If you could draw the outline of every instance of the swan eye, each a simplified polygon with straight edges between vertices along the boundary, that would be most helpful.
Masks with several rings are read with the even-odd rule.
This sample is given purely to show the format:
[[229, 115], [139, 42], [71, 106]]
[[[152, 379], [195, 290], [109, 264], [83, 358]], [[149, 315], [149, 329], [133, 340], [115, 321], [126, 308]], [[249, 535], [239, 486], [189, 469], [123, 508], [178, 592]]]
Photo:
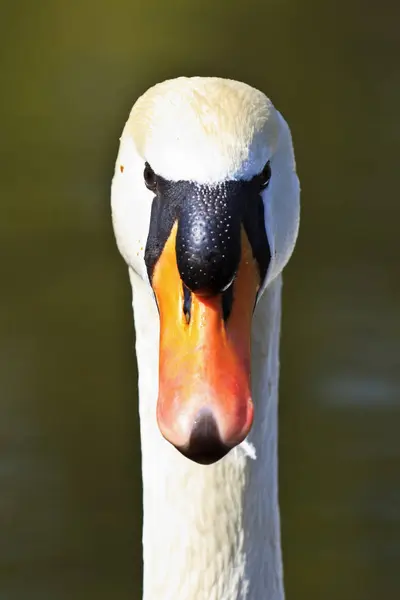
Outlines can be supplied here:
[[264, 189], [268, 186], [271, 176], [271, 170], [270, 161], [268, 161], [265, 166], [261, 172], [259, 176], [262, 189]]
[[155, 191], [157, 187], [157, 177], [155, 173], [148, 163], [146, 161], [143, 175], [146, 187], [151, 191]]

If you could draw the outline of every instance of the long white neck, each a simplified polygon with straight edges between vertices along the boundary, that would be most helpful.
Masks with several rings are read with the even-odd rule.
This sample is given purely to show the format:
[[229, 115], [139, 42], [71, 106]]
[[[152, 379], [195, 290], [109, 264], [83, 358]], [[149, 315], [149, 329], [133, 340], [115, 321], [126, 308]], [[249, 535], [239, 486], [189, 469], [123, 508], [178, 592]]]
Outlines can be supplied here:
[[277, 413], [281, 295], [281, 277], [271, 283], [259, 302], [253, 321], [252, 344], [252, 383], [255, 412], [254, 424], [248, 440], [255, 448], [256, 458], [250, 458], [240, 446], [215, 465], [201, 466], [185, 458], [161, 437], [156, 420], [156, 406], [158, 387], [158, 348], [159, 322], [157, 310], [149, 287], [132, 271], [130, 275], [132, 284], [139, 374], [139, 400], [142, 452], [144, 523], [143, 532], [144, 578], [144, 600], [284, 600], [283, 589], [277, 471]]

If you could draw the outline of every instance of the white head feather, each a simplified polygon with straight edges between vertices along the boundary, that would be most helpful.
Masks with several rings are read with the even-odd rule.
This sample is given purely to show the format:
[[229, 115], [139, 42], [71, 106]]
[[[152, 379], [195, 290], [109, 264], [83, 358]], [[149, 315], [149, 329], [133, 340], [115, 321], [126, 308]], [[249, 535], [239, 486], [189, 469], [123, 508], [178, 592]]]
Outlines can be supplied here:
[[144, 259], [144, 253], [149, 227], [151, 204], [153, 195], [145, 186], [142, 178], [146, 160], [156, 173], [169, 180], [188, 180], [211, 185], [228, 180], [248, 180], [260, 173], [269, 159], [272, 173], [270, 184], [263, 194], [265, 209], [265, 224], [271, 252], [271, 261], [264, 287], [283, 269], [293, 250], [297, 235], [299, 222], [299, 184], [295, 169], [295, 164], [290, 132], [286, 122], [267, 97], [261, 92], [243, 83], [219, 78], [183, 77], [155, 85], [139, 98], [132, 110], [122, 135], [112, 188], [112, 201], [113, 221], [119, 248], [129, 266], [143, 278], [148, 279]]

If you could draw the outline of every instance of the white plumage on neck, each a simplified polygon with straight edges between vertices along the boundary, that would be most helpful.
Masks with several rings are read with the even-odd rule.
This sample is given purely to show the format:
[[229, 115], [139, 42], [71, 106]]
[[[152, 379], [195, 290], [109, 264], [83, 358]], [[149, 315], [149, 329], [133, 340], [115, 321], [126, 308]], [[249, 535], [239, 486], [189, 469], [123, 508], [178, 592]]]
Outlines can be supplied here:
[[278, 500], [277, 465], [277, 406], [281, 296], [281, 278], [275, 279], [262, 296], [254, 316], [252, 338], [252, 384], [256, 413], [254, 425], [248, 439], [255, 447], [256, 460], [249, 458], [240, 446], [229, 453], [227, 457], [214, 465], [204, 466], [193, 463], [178, 453], [160, 434], [156, 419], [159, 318], [156, 307], [147, 285], [131, 270], [139, 377], [139, 401], [142, 454], [144, 523], [143, 536], [144, 568], [144, 600], [262, 600], [283, 600], [283, 589]]

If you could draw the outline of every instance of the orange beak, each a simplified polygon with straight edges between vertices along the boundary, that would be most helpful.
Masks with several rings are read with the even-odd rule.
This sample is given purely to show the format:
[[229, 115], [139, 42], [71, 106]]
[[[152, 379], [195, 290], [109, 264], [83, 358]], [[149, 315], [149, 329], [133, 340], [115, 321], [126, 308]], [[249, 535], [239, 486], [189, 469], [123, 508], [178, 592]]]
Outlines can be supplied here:
[[154, 269], [152, 284], [159, 310], [160, 320], [159, 389], [157, 409], [158, 425], [164, 437], [188, 457], [200, 463], [211, 463], [221, 458], [232, 448], [244, 440], [251, 428], [253, 417], [253, 405], [251, 395], [250, 360], [251, 323], [260, 277], [245, 231], [241, 230], [241, 257], [238, 270], [233, 283], [233, 298], [229, 317], [224, 319], [222, 294], [206, 297], [185, 290], [190, 300], [190, 310], [185, 313], [184, 308], [185, 297], [184, 286], [179, 274], [176, 257], [177, 222], [175, 224]]

